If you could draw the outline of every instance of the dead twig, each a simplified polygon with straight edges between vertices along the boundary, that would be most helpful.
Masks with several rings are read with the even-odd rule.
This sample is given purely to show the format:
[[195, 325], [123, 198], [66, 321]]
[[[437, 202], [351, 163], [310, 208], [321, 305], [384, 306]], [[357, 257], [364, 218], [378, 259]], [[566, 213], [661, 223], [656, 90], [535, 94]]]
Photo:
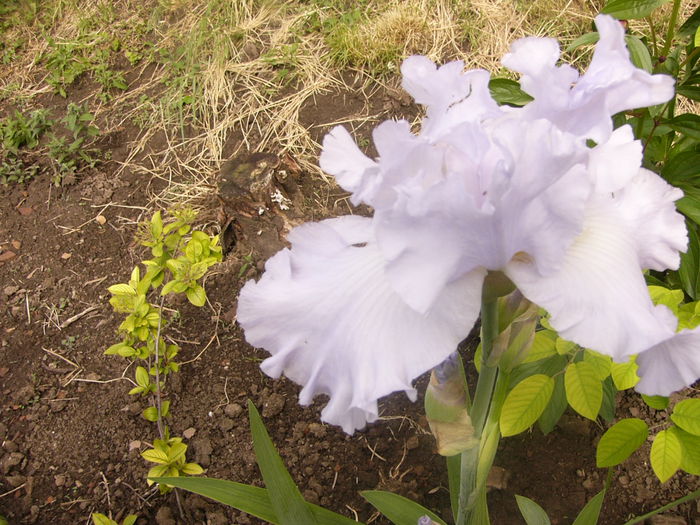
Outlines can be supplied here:
[[98, 306], [92, 306], [87, 308], [81, 312], [69, 318], [59, 325], [59, 329], [63, 330], [86, 315], [98, 309]]

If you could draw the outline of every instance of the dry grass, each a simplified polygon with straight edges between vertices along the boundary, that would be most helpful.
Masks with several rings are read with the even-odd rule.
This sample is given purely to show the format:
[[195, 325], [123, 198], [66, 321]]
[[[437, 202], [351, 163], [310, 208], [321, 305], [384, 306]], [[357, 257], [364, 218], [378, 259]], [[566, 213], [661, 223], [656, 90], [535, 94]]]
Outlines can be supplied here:
[[[184, 202], [197, 206], [213, 196], [218, 168], [226, 158], [245, 151], [264, 150], [290, 154], [306, 169], [322, 177], [316, 163], [319, 149], [310, 130], [301, 124], [300, 114], [317, 96], [338, 90], [358, 91], [368, 98], [379, 87], [397, 88], [396, 70], [403, 58], [418, 52], [440, 62], [462, 58], [469, 67], [480, 67], [502, 75], [500, 59], [514, 39], [527, 35], [556, 36], [564, 45], [591, 28], [592, 18], [601, 6], [602, 0], [470, 0], [366, 0], [349, 9], [339, 0], [318, 0], [306, 2], [262, 2], [250, 0], [151, 0], [145, 3], [78, 0], [53, 0], [46, 9], [52, 38], [66, 43], [105, 33], [118, 37], [123, 51], [132, 51], [143, 57], [131, 88], [106, 104], [92, 98], [91, 104], [105, 132], [136, 123], [142, 129], [121, 169], [168, 181], [165, 189], [155, 197], [161, 207]], [[51, 90], [45, 83], [46, 70], [38, 59], [48, 50], [48, 41], [30, 24], [13, 28], [11, 38], [25, 43], [13, 63], [0, 69], [0, 95], [19, 105]], [[368, 110], [342, 120], [351, 127], [380, 118]], [[315, 126], [331, 127], [332, 121]]]

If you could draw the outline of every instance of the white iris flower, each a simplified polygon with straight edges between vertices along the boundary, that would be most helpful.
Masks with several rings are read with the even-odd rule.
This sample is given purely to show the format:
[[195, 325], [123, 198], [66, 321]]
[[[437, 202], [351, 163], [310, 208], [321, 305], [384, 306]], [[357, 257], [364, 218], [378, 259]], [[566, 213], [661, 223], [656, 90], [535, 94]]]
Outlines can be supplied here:
[[638, 353], [639, 392], [665, 395], [692, 383], [700, 374], [700, 329], [676, 333], [677, 320], [665, 307], [652, 305], [642, 270], [679, 268], [679, 253], [688, 247], [685, 223], [673, 204], [683, 193], [641, 166], [642, 148], [627, 125], [613, 131], [611, 116], [619, 111], [662, 103], [673, 97], [673, 78], [649, 74], [631, 65], [620, 23], [602, 14], [595, 19], [601, 36], [588, 72], [581, 76], [569, 65], [558, 65], [559, 45], [550, 38], [525, 38], [514, 43], [502, 63], [521, 74], [521, 87], [535, 99], [522, 108], [499, 107], [488, 92], [489, 73], [479, 70], [464, 72], [462, 61], [438, 67], [425, 57], [412, 56], [402, 64], [403, 86], [428, 112], [417, 135], [406, 121], [385, 121], [373, 131], [378, 159], [365, 157], [344, 127], [335, 127], [324, 140], [320, 164], [357, 202], [373, 206], [374, 218], [350, 216], [301, 225], [289, 234], [291, 246], [269, 259], [260, 281], [247, 283], [239, 295], [238, 318], [249, 343], [273, 354], [261, 366], [272, 377], [286, 376], [303, 386], [299, 401], [306, 405], [320, 392], [330, 397], [321, 417], [351, 433], [378, 417], [377, 399], [399, 389], [415, 397], [411, 381], [447, 358], [472, 328], [479, 314], [482, 285], [488, 270], [504, 272], [528, 299], [551, 312], [551, 324], [563, 337], [622, 361]]

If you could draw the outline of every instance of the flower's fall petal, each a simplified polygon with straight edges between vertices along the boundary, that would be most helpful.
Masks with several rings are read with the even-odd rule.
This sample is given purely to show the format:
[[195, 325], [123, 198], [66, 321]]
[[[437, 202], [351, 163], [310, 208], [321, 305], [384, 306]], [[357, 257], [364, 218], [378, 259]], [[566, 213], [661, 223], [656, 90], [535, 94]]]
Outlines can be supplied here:
[[[369, 158], [360, 151], [354, 140], [343, 126], [336, 126], [324, 137], [320, 160], [320, 167], [327, 173], [334, 176], [341, 187], [347, 191], [360, 193], [365, 186], [371, 183], [378, 170], [376, 162]], [[361, 200], [353, 200], [356, 204]]]
[[370, 218], [344, 217], [303, 225], [290, 233], [292, 248], [281, 251], [268, 261], [265, 273], [259, 281], [247, 283], [239, 295], [238, 320], [250, 345], [265, 348], [273, 355], [261, 364], [264, 371], [275, 378], [283, 374], [303, 386], [299, 402], [308, 405], [316, 394], [327, 394], [331, 398], [322, 413], [324, 421], [342, 426], [349, 434], [378, 417], [377, 399], [398, 390], [413, 392], [411, 381], [446, 358], [469, 331], [478, 315], [484, 271], [476, 271], [446, 286], [428, 314], [419, 314], [406, 305], [392, 290], [384, 274], [384, 262], [373, 238]]
[[615, 203], [621, 215], [626, 219], [636, 245], [640, 267], [660, 271], [668, 269], [678, 269], [680, 262], [680, 252], [685, 252], [688, 244], [687, 230], [683, 216], [677, 212], [674, 202], [683, 196], [683, 192], [665, 182], [661, 177], [646, 169], [641, 169], [628, 185], [621, 191], [615, 194]]
[[526, 258], [517, 258], [508, 265], [506, 273], [528, 299], [546, 309], [551, 315], [551, 324], [563, 338], [621, 360], [630, 355], [637, 353], [668, 337], [669, 327], [658, 311], [665, 307], [656, 307], [652, 304], [637, 257], [636, 246], [624, 220], [620, 218], [610, 201], [601, 198], [589, 207], [582, 232], [570, 246], [560, 270], [543, 277]]
[[693, 384], [700, 376], [700, 327], [678, 333], [638, 355], [636, 361], [638, 368], [637, 373], [641, 379], [634, 389], [643, 394], [668, 396], [673, 392]]

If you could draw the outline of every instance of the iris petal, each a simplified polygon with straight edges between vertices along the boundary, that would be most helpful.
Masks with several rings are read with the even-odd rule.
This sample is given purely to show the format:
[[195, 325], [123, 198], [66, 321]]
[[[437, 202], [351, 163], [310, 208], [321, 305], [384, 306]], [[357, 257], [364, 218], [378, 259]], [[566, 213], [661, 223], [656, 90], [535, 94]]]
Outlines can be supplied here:
[[322, 420], [342, 426], [348, 434], [378, 418], [377, 399], [398, 390], [413, 392], [411, 381], [444, 360], [467, 334], [478, 316], [484, 271], [473, 272], [452, 283], [443, 290], [429, 313], [423, 315], [411, 309], [394, 293], [385, 277], [383, 259], [372, 237], [371, 220], [357, 217], [344, 217], [304, 225], [292, 231], [289, 238], [293, 248], [281, 251], [268, 261], [265, 273], [258, 282], [248, 282], [241, 291], [238, 309], [238, 321], [244, 329], [248, 342], [257, 347], [263, 347], [273, 355], [262, 363], [263, 371], [275, 378], [283, 374], [303, 386], [299, 402], [308, 405], [316, 394], [326, 394], [331, 398], [322, 413]]
[[652, 304], [638, 260], [635, 244], [625, 222], [615, 210], [611, 199], [600, 198], [589, 205], [583, 231], [576, 239], [567, 252], [561, 269], [548, 275], [542, 275], [527, 261], [515, 260], [508, 265], [506, 273], [528, 299], [546, 309], [551, 315], [551, 324], [563, 338], [608, 355], [619, 361], [644, 350], [668, 337], [670, 327], [658, 310], [666, 308]]
[[692, 385], [700, 375], [700, 327], [678, 333], [638, 355], [636, 361], [639, 368], [637, 372], [641, 379], [635, 388], [641, 393], [648, 395], [657, 395], [668, 396], [673, 392]]

